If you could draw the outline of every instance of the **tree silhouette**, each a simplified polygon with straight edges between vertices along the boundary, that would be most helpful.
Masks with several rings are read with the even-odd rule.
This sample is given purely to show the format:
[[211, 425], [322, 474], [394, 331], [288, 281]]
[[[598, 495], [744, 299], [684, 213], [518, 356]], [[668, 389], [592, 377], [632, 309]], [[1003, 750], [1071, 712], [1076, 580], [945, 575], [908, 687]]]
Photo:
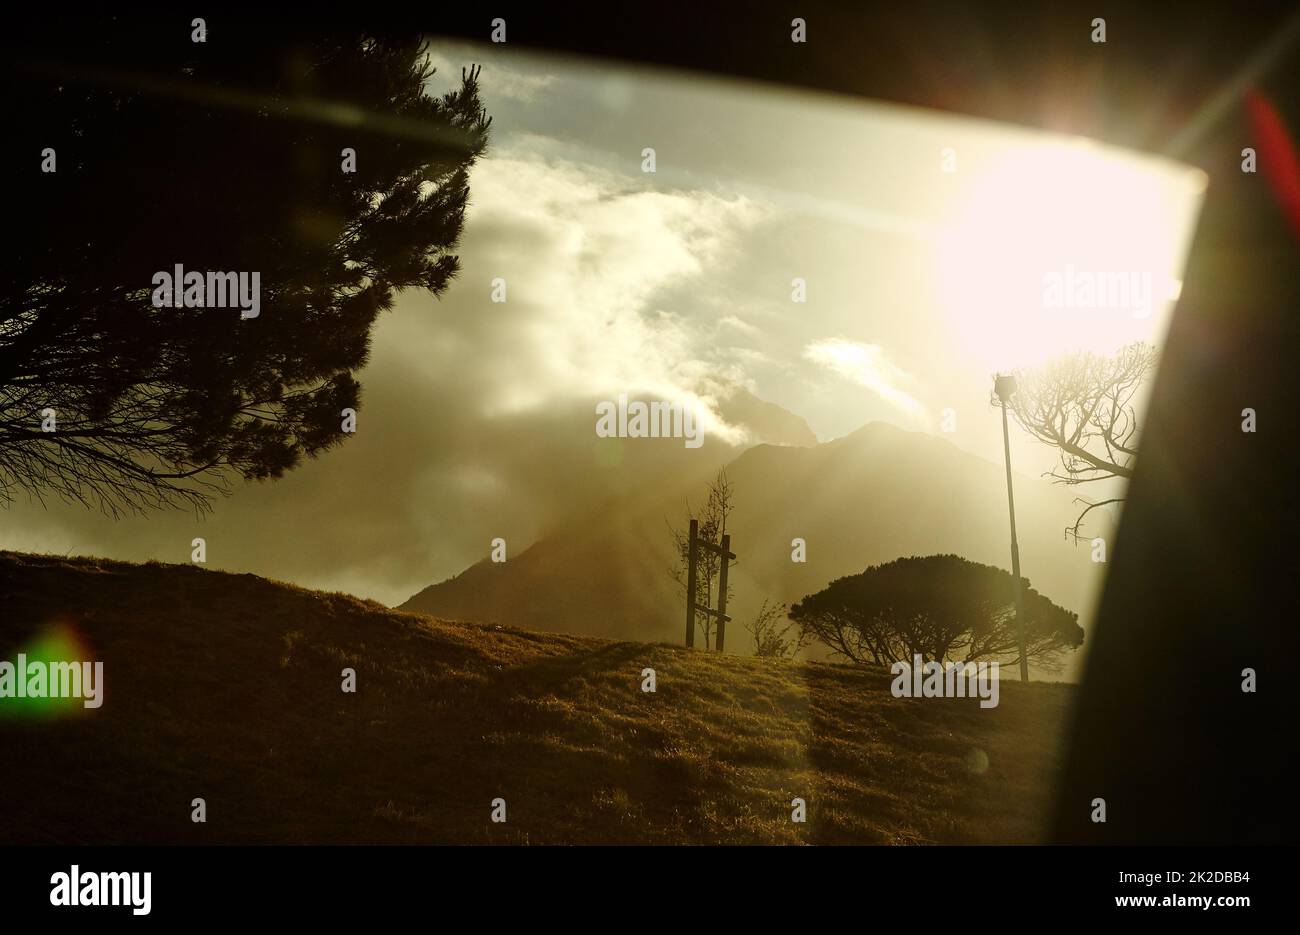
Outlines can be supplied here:
[[[971, 562], [953, 554], [902, 558], [835, 581], [792, 607], [789, 615], [812, 638], [854, 662], [888, 665], [918, 655], [935, 662], [988, 660], [1011, 661], [1018, 658], [1012, 574], [995, 567]], [[1022, 579], [1027, 654], [1040, 668], [1056, 668], [1064, 651], [1080, 646], [1084, 635], [1076, 614], [1058, 606], [1031, 588], [1027, 579]]]
[[[353, 374], [367, 361], [371, 326], [401, 288], [419, 288], [440, 296], [458, 269], [453, 251], [462, 229], [470, 166], [485, 149], [490, 121], [479, 102], [477, 69], [463, 73], [458, 86], [436, 98], [425, 89], [431, 71], [419, 39], [363, 36], [292, 39], [274, 23], [214, 24], [207, 43], [192, 42], [188, 18], [154, 17], [150, 24], [113, 19], [34, 43], [11, 66], [3, 105], [10, 223], [21, 226], [0, 274], [0, 498], [10, 501], [20, 488], [41, 499], [48, 493], [117, 513], [180, 503], [203, 509], [232, 476], [273, 478], [344, 439], [342, 409], [357, 409], [361, 390]], [[189, 271], [257, 271], [261, 285], [260, 316], [244, 320], [238, 309], [153, 307], [153, 276], [180, 264]], [[355, 150], [355, 172], [344, 172], [344, 148]]]
[[[1109, 357], [1083, 352], [1066, 355], [1037, 370], [1017, 372], [1017, 392], [1010, 397], [1009, 408], [1020, 426], [1036, 439], [1059, 449], [1061, 469], [1047, 473], [1057, 482], [1072, 486], [1114, 478], [1131, 478], [1139, 434], [1135, 405], [1137, 392], [1156, 365], [1156, 348], [1138, 341]], [[1076, 498], [1085, 507], [1065, 533], [1077, 540], [1085, 517], [1094, 509], [1123, 501], [1122, 496], [1100, 499]]]

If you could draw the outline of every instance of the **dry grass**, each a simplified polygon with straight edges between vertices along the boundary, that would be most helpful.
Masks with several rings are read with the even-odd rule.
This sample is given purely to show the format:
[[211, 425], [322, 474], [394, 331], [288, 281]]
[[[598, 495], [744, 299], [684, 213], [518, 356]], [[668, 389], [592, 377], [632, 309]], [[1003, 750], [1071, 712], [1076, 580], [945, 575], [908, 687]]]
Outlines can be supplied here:
[[[0, 658], [12, 659], [45, 625], [71, 623], [105, 667], [105, 706], [56, 719], [6, 718], [0, 700], [0, 749], [3, 753], [0, 842], [213, 843], [854, 843], [1029, 842], [1037, 840], [1059, 766], [1058, 739], [1072, 691], [1068, 686], [1003, 684], [1000, 707], [983, 711], [974, 700], [895, 700], [885, 671], [713, 655], [659, 644], [623, 643], [445, 621], [390, 610], [374, 602], [190, 567], [0, 553]], [[357, 669], [358, 693], [339, 691], [344, 666]], [[792, 797], [808, 801], [807, 824], [790, 821]], [[208, 823], [190, 822], [190, 801], [206, 798]], [[490, 822], [490, 801], [507, 800], [508, 822]], [[645, 667], [657, 671], [657, 693], [639, 690]]]

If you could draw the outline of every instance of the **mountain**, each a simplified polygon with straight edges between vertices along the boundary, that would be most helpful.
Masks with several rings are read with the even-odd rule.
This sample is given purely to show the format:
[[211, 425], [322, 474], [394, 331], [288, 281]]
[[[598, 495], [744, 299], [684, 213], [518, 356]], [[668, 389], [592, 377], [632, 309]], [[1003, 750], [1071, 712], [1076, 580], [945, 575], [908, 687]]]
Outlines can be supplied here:
[[[1004, 684], [998, 707], [980, 708], [978, 699], [894, 699], [885, 670], [726, 656], [659, 645], [546, 634], [397, 613], [374, 602], [186, 565], [144, 564], [0, 552], [0, 656], [103, 662], [102, 707], [0, 697], [0, 750], [5, 751], [0, 826], [5, 843], [139, 844], [332, 843], [828, 843], [1031, 842], [1040, 839], [1060, 761], [1058, 742], [1072, 686]], [[356, 670], [356, 693], [340, 691], [343, 667]], [[790, 821], [794, 797], [806, 800], [807, 823]], [[191, 821], [196, 796], [206, 800], [207, 823]], [[506, 823], [489, 820], [496, 798], [505, 800]], [[641, 691], [645, 668], [656, 670], [656, 692]]]
[[[766, 597], [789, 605], [840, 577], [901, 556], [952, 553], [986, 564], [1009, 568], [1009, 538], [1004, 467], [960, 450], [945, 439], [876, 422], [840, 439], [809, 447], [758, 445], [743, 452], [725, 467], [738, 501], [728, 528], [738, 560], [732, 576], [735, 593], [727, 650], [749, 652], [742, 625]], [[459, 618], [496, 621], [543, 630], [682, 643], [685, 608], [667, 572], [673, 560], [668, 525], [685, 526], [685, 503], [703, 504], [707, 484], [695, 483], [625, 493], [560, 528], [502, 564], [484, 559], [455, 577], [425, 589], [401, 605], [400, 609]], [[1087, 617], [1104, 566], [1093, 564], [1090, 549], [1064, 540], [1062, 530], [1076, 513], [1070, 493], [1039, 479], [1016, 476], [1017, 515], [1023, 575], [1052, 600]], [[791, 561], [792, 539], [806, 541], [807, 562]]]
[[724, 396], [719, 403], [720, 414], [728, 423], [744, 427], [755, 442], [782, 446], [811, 447], [819, 443], [816, 436], [803, 418], [776, 404], [759, 398], [742, 387], [733, 387], [728, 395]]

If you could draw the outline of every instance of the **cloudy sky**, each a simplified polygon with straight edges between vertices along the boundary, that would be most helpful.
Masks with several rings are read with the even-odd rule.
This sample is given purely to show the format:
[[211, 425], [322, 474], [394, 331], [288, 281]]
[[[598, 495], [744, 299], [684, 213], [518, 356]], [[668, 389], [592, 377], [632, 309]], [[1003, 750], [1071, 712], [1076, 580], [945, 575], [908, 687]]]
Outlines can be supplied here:
[[[721, 385], [736, 384], [803, 417], [823, 442], [877, 419], [936, 433], [948, 408], [957, 415], [953, 443], [992, 460], [1001, 460], [1000, 422], [987, 403], [990, 375], [1078, 347], [1108, 350], [1138, 338], [1160, 342], [1204, 179], [1179, 167], [1036, 133], [922, 112], [693, 77], [434, 41], [435, 94], [477, 62], [493, 132], [490, 154], [475, 168], [461, 251], [462, 273], [442, 300], [406, 293], [377, 326], [355, 438], [275, 484], [241, 484], [206, 517], [162, 513], [115, 522], [79, 508], [18, 502], [0, 517], [0, 548], [188, 562], [192, 537], [206, 537], [210, 567], [260, 574], [395, 602], [483, 557], [495, 535], [524, 546], [605, 481], [594, 458], [593, 402], [627, 392], [712, 403]], [[1148, 315], [1125, 309], [1043, 309], [1043, 275], [1066, 269], [1149, 272], [1156, 298]], [[1027, 475], [1050, 468], [1052, 453], [1018, 437], [1012, 458]], [[705, 428], [713, 444], [745, 442], [737, 428], [716, 417]], [[506, 280], [506, 302], [491, 301], [496, 278]], [[656, 172], [643, 172], [644, 149], [653, 147]], [[803, 279], [806, 302], [793, 302], [794, 279]]]

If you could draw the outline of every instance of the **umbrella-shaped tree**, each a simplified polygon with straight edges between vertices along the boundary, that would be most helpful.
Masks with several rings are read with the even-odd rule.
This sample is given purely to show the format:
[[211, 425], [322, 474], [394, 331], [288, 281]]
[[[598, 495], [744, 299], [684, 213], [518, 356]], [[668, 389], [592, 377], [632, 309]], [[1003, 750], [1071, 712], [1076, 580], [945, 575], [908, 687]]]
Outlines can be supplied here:
[[[1012, 574], [996, 567], [975, 563], [952, 554], [901, 558], [837, 580], [792, 606], [789, 616], [800, 625], [806, 635], [826, 645], [834, 653], [860, 663], [890, 664], [917, 656], [936, 661], [1014, 660], [1018, 655]], [[1031, 588], [1027, 579], [1022, 579], [1027, 652], [1036, 665], [1049, 668], [1059, 664], [1062, 654], [1081, 645], [1084, 635], [1076, 616]]]

